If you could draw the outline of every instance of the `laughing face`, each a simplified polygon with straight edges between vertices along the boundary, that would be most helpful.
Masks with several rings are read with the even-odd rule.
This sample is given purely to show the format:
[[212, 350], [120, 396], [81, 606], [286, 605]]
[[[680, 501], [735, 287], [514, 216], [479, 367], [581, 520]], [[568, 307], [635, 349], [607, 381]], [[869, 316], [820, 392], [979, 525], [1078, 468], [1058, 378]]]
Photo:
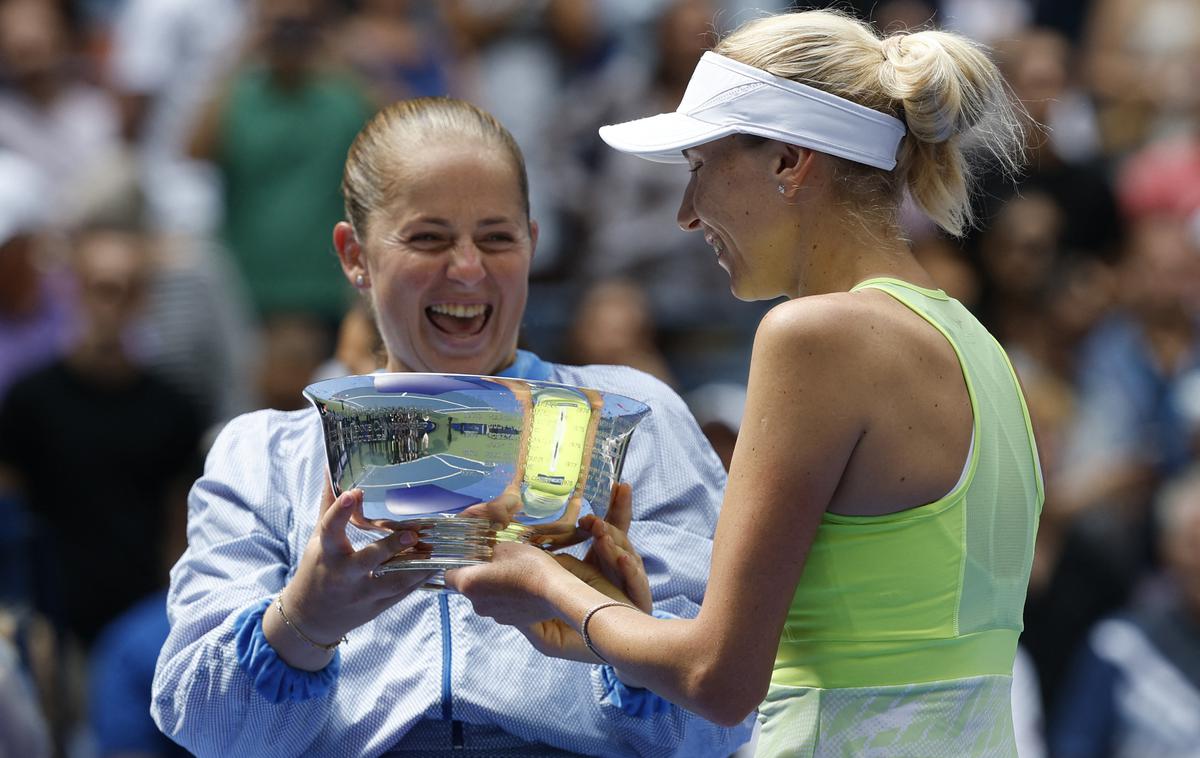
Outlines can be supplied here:
[[334, 235], [347, 276], [355, 283], [362, 273], [362, 285], [372, 304], [388, 356], [388, 371], [495, 374], [513, 361], [527, 294], [527, 280], [538, 229], [528, 221], [515, 168], [501, 151], [474, 143], [457, 142], [411, 150], [403, 157], [403, 165], [389, 187], [387, 203], [371, 212], [364, 240], [360, 244], [346, 226]]
[[779, 196], [771, 192], [777, 185], [769, 148], [744, 147], [734, 135], [684, 150], [691, 175], [676, 220], [683, 231], [700, 231], [714, 253], [718, 264], [730, 275], [732, 293], [742, 301], [769, 299], [791, 292], [796, 275], [793, 247], [786, 235], [795, 222], [789, 217], [778, 218], [784, 205]]

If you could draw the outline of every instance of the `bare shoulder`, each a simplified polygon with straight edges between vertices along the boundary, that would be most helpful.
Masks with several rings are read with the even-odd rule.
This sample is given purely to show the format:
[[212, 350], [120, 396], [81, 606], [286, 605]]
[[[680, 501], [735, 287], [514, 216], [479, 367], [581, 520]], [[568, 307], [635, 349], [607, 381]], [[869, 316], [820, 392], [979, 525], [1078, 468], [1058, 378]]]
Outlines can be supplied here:
[[882, 293], [841, 292], [800, 298], [782, 303], [769, 311], [760, 323], [755, 339], [755, 354], [769, 360], [788, 360], [804, 364], [809, 370], [822, 368], [814, 363], [815, 358], [837, 358], [832, 366], [849, 367], [859, 361], [876, 359], [875, 349], [900, 337], [905, 326], [895, 318], [895, 301]]

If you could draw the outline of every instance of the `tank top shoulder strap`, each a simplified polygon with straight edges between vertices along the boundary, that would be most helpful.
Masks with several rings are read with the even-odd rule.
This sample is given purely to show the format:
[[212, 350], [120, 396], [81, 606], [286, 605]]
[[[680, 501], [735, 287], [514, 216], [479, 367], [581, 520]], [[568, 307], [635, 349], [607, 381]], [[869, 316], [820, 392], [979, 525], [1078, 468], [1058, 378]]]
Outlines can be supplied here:
[[851, 288], [851, 292], [867, 289], [879, 289], [884, 290], [899, 297], [902, 293], [915, 293], [936, 301], [950, 301], [949, 297], [943, 290], [926, 288], [916, 285], [900, 279], [889, 277], [874, 277], [858, 283]]

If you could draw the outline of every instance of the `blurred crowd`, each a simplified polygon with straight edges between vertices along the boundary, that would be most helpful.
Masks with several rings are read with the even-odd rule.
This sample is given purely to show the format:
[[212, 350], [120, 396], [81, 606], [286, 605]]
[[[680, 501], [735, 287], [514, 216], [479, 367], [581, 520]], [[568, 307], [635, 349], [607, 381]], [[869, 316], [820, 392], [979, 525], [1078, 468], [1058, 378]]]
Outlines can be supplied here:
[[[0, 0], [0, 756], [171, 755], [147, 714], [150, 678], [167, 623], [163, 603], [167, 572], [183, 548], [187, 489], [201, 469], [206, 442], [225, 419], [254, 408], [300, 409], [302, 388], [317, 378], [376, 369], [379, 337], [341, 274], [329, 240], [343, 214], [339, 189], [346, 148], [378, 105], [408, 96], [452, 94], [495, 112], [526, 151], [534, 216], [542, 225], [522, 342], [550, 361], [631, 364], [679, 389], [726, 463], [739, 427], [752, 334], [769, 303], [738, 303], [703, 239], [677, 230], [673, 219], [688, 174], [604, 149], [597, 126], [674, 108], [701, 53], [724, 31], [787, 2], [657, 0]], [[944, 237], [913, 213], [905, 228], [919, 257], [942, 287], [973, 309], [1007, 349], [1024, 387], [1041, 454], [1047, 492], [1021, 642], [1028, 675], [1013, 697], [1026, 725], [1022, 756], [1200, 756], [1200, 3], [1195, 0], [888, 0], [834, 5], [870, 18], [886, 31], [941, 25], [988, 44], [1029, 117], [1027, 169], [1016, 180], [984, 165], [979, 184], [979, 227], [961, 240]]]

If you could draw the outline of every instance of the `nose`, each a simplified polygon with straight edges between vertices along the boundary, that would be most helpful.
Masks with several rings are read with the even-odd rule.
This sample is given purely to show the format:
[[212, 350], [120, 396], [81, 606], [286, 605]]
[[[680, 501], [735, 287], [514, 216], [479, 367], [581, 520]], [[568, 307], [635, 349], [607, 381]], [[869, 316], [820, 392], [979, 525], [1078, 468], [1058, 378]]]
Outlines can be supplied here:
[[447, 270], [447, 277], [454, 281], [468, 286], [477, 284], [484, 279], [486, 273], [483, 263], [483, 255], [473, 241], [468, 240], [457, 245], [453, 248]]
[[686, 187], [682, 198], [680, 207], [677, 213], [677, 222], [680, 228], [684, 231], [694, 231], [700, 228], [700, 222], [693, 205], [693, 187], [695, 179], [695, 175], [693, 174]]

